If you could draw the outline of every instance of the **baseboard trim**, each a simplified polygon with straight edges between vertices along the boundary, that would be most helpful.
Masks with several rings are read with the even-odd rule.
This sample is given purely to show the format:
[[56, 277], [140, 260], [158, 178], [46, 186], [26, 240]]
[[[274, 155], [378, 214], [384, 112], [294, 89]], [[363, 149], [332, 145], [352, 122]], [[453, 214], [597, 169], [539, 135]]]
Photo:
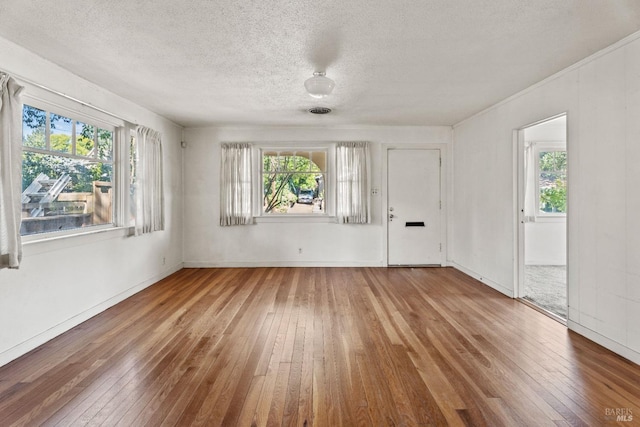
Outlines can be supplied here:
[[635, 363], [640, 365], [640, 353], [630, 348], [608, 338], [571, 320], [567, 320], [567, 327], [571, 330], [602, 346], [611, 351]]
[[135, 294], [176, 272], [183, 268], [183, 263], [180, 263], [175, 266], [143, 282], [138, 284], [119, 294], [114, 296], [103, 302], [70, 318], [27, 340], [1, 353], [0, 354], [0, 367], [5, 365], [18, 358], [78, 325]]
[[448, 261], [447, 265], [454, 268], [471, 277], [494, 289], [503, 294], [511, 298], [514, 298], [514, 293], [513, 289], [509, 289], [486, 277], [474, 271], [460, 265], [452, 261]]
[[314, 261], [257, 261], [253, 262], [184, 262], [184, 268], [247, 268], [270, 267], [385, 267], [384, 263], [380, 261], [350, 262], [336, 262]]

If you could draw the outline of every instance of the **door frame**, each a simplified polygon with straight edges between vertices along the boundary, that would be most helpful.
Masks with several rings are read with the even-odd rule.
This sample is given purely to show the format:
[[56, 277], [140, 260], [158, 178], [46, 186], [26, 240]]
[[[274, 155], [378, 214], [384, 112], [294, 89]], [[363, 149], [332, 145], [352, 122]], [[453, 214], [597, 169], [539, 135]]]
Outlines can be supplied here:
[[569, 321], [569, 310], [570, 306], [569, 287], [570, 259], [569, 255], [570, 245], [569, 239], [570, 219], [569, 213], [570, 209], [571, 191], [570, 175], [571, 176], [569, 117], [569, 113], [565, 111], [530, 123], [513, 130], [513, 172], [514, 238], [514, 245], [513, 249], [514, 257], [514, 298], [525, 301], [521, 299], [524, 282], [525, 242], [524, 211], [524, 133], [525, 129], [532, 127], [563, 116], [566, 117], [566, 125], [565, 129], [566, 137], [567, 167], [567, 208], [565, 241], [566, 239], [566, 285], [567, 317], [566, 321], [532, 304], [526, 304], [541, 311], [550, 317], [564, 324]]
[[383, 227], [383, 240], [384, 266], [388, 267], [389, 244], [388, 239], [388, 152], [391, 150], [440, 150], [441, 161], [440, 176], [440, 196], [442, 203], [440, 211], [440, 238], [442, 246], [441, 255], [441, 266], [447, 266], [448, 230], [448, 219], [447, 208], [451, 190], [449, 185], [451, 168], [450, 167], [449, 145], [440, 143], [382, 143], [382, 160], [381, 164], [382, 174], [382, 185], [381, 198], [382, 214], [381, 218]]

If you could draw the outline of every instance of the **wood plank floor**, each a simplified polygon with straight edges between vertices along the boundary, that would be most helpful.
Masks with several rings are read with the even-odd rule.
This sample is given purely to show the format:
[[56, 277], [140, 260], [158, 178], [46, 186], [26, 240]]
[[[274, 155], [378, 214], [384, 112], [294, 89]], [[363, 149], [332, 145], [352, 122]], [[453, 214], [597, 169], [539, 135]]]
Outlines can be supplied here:
[[[251, 269], [184, 269], [0, 369], [0, 425], [247, 426], [259, 425], [324, 426], [370, 426], [473, 425], [482, 426], [637, 425], [640, 418], [640, 367], [569, 331], [560, 324], [517, 301], [509, 299], [451, 268], [259, 268]], [[631, 415], [633, 421], [616, 423], [616, 410]]]

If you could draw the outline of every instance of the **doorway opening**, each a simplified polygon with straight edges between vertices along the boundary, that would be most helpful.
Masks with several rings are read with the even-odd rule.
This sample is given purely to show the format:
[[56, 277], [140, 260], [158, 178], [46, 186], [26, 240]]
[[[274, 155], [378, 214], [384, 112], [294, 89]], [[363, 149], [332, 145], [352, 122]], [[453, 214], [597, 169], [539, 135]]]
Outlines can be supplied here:
[[561, 321], [566, 323], [568, 310], [567, 293], [567, 116], [562, 114], [520, 129], [518, 133], [518, 158], [519, 207], [520, 219], [519, 224], [518, 273], [519, 279], [518, 296], [525, 302]]

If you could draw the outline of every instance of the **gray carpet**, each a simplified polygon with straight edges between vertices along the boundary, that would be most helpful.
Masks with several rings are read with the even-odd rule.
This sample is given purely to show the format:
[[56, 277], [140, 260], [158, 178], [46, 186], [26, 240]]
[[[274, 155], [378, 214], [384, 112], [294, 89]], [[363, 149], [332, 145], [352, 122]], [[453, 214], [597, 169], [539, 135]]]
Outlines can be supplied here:
[[565, 319], [567, 318], [566, 277], [566, 266], [553, 266], [531, 265], [525, 267], [525, 274], [524, 293], [523, 298], [528, 300], [540, 307]]

